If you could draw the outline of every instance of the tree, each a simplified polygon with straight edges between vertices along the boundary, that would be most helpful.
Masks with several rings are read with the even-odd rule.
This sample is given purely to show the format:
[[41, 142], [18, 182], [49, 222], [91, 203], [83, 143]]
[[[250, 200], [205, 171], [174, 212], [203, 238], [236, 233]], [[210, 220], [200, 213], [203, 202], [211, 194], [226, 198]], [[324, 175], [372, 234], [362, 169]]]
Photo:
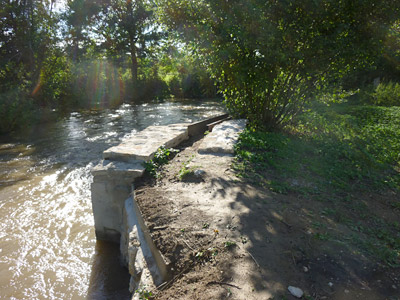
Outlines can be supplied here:
[[53, 11], [52, 2], [44, 0], [39, 1], [29, 0], [22, 1], [14, 0], [0, 0], [0, 28], [1, 32], [0, 39], [0, 75], [1, 89], [6, 90], [12, 86], [24, 82], [27, 84], [27, 88], [33, 93], [40, 79], [40, 74], [44, 61], [55, 36], [55, 20]]
[[91, 35], [99, 14], [102, 6], [105, 2], [101, 0], [67, 0], [66, 10], [63, 17], [66, 24], [64, 35], [66, 39], [66, 49], [69, 56], [74, 62], [80, 61], [86, 54], [88, 52], [88, 48], [93, 48], [95, 43]]
[[56, 42], [57, 15], [53, 11], [53, 1], [43, 0], [0, 0], [0, 133], [8, 132], [25, 125], [32, 119], [37, 108], [45, 104], [45, 100], [41, 96], [41, 91], [46, 84], [43, 80], [44, 69], [46, 68], [46, 60], [52, 55]]
[[138, 87], [138, 71], [140, 58], [146, 57], [151, 44], [157, 41], [161, 37], [154, 22], [154, 17], [153, 10], [149, 2], [142, 0], [130, 0], [126, 1], [120, 0], [110, 0], [109, 5], [103, 6], [103, 19], [98, 31], [99, 35], [103, 36], [103, 42], [101, 46], [106, 49], [108, 57], [116, 58], [122, 60], [128, 53], [130, 60], [130, 66], [132, 78], [132, 83], [134, 87]]
[[215, 77], [231, 112], [248, 118], [253, 126], [271, 130], [279, 129], [292, 120], [294, 116], [319, 88], [353, 70], [372, 63], [381, 54], [383, 38], [388, 28], [398, 16], [399, 2], [384, 1], [376, 2], [368, 0], [323, 0], [319, 1], [309, 0], [302, 1], [248, 0], [206, 0], [198, 1], [182, 0], [178, 1], [160, 0], [162, 19], [170, 28], [180, 32], [185, 41], [193, 43]]
[[186, 45], [179, 45], [171, 36], [169, 42], [165, 43], [159, 59], [158, 65], [160, 77], [168, 84], [171, 95], [177, 98], [213, 98], [218, 97], [215, 84], [202, 61], [198, 60], [196, 56], [192, 54], [192, 49]]

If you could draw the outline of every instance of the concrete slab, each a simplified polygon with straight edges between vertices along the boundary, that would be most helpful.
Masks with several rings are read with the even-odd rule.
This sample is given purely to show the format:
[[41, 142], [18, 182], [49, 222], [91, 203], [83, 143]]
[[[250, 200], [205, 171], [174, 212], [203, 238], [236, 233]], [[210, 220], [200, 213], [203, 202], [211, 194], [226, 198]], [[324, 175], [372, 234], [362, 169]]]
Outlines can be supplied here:
[[229, 120], [215, 126], [212, 132], [205, 137], [198, 150], [200, 154], [220, 153], [221, 154], [234, 154], [234, 145], [236, 144], [240, 134], [245, 128], [248, 120], [242, 119], [238, 119], [236, 120]]
[[98, 178], [104, 176], [113, 176], [111, 177], [120, 176], [124, 176], [129, 178], [133, 180], [134, 179], [143, 175], [145, 168], [142, 161], [134, 161], [130, 163], [115, 161], [103, 160], [101, 163], [94, 167], [91, 171], [94, 178]]
[[123, 141], [118, 145], [110, 148], [103, 152], [103, 158], [105, 159], [117, 161], [131, 162], [137, 160], [147, 161], [153, 158], [156, 151], [162, 146], [169, 148], [173, 147], [177, 145], [188, 138], [188, 124], [183, 123], [179, 124], [175, 124], [164, 126], [151, 126]]

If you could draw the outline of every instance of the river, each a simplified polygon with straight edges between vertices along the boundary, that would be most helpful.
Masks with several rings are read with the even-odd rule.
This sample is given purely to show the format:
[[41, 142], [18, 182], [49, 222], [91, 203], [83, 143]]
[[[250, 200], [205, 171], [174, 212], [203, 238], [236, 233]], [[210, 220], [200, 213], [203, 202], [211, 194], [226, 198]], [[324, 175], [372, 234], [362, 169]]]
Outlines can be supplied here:
[[90, 185], [92, 181], [90, 170], [100, 161], [102, 151], [118, 143], [133, 131], [139, 131], [151, 125], [164, 125], [173, 123], [197, 121], [217, 114], [223, 111], [219, 103], [210, 101], [204, 102], [194, 101], [170, 102], [166, 101], [135, 105], [124, 104], [117, 108], [99, 111], [75, 112], [58, 121], [44, 123], [6, 140], [0, 140], [0, 299], [126, 299], [130, 297], [127, 289], [129, 278], [127, 271], [120, 266], [118, 258], [118, 246], [96, 241], [90, 196]]

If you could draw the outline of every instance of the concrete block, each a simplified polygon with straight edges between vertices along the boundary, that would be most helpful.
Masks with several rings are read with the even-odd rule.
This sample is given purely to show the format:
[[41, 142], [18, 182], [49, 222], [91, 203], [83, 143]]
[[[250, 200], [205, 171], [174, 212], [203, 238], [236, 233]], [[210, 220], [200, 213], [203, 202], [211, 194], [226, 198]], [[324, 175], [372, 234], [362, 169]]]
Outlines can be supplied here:
[[91, 172], [94, 177], [94, 179], [98, 180], [102, 180], [101, 178], [106, 177], [104, 180], [109, 180], [110, 177], [123, 177], [132, 181], [136, 178], [142, 176], [145, 170], [145, 168], [142, 161], [133, 161], [130, 163], [115, 161], [103, 160], [102, 162], [93, 168]]
[[115, 168], [115, 164], [104, 164], [104, 162], [93, 169], [94, 178], [91, 187], [92, 208], [94, 217], [96, 237], [100, 240], [110, 241], [118, 243], [120, 240], [120, 236], [123, 218], [122, 215], [125, 199], [128, 198], [132, 191], [133, 183], [134, 179], [145, 170], [138, 170], [137, 168], [129, 169], [121, 169]]
[[207, 125], [213, 122], [219, 121], [220, 120], [225, 119], [229, 117], [229, 114], [223, 114], [205, 120], [193, 123], [188, 126], [188, 132], [189, 136], [193, 136], [197, 135], [202, 134], [207, 130], [208, 130], [208, 126]]
[[147, 161], [153, 158], [155, 153], [159, 147], [163, 146], [168, 147], [174, 147], [184, 140], [188, 138], [188, 124], [173, 124], [166, 126], [151, 126], [137, 134], [131, 136], [118, 145], [110, 148], [103, 152], [103, 158], [109, 160], [131, 162], [137, 160]]
[[213, 131], [206, 136], [199, 147], [198, 152], [201, 154], [219, 153], [226, 154], [234, 154], [234, 146], [237, 142], [240, 134], [245, 128], [248, 120], [240, 119], [237, 120], [231, 120], [225, 121], [220, 124], [216, 125], [213, 129]]

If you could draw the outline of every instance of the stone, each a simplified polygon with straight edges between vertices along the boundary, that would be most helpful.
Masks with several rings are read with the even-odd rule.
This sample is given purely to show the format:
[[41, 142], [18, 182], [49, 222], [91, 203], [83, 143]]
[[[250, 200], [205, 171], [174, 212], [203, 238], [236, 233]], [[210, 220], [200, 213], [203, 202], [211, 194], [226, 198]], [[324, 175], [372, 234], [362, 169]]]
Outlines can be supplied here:
[[199, 147], [198, 152], [201, 154], [219, 153], [226, 154], [234, 154], [234, 146], [237, 142], [240, 134], [245, 128], [248, 120], [242, 119], [238, 119], [236, 120], [231, 120], [225, 121], [220, 124], [216, 125], [213, 129], [213, 131], [206, 136]]
[[128, 267], [129, 273], [133, 276], [137, 275], [136, 274], [135, 263], [137, 254], [140, 247], [140, 243], [137, 230], [137, 229], [136, 225], [129, 234], [128, 251]]
[[201, 177], [205, 175], [206, 172], [204, 170], [198, 169], [194, 171], [194, 176], [198, 177], [202, 178]]
[[294, 296], [298, 298], [301, 298], [302, 297], [304, 293], [300, 288], [292, 286], [289, 286], [288, 289], [289, 292]]
[[144, 172], [144, 168], [135, 167], [129, 168], [129, 166], [118, 168], [115, 163], [103, 162], [92, 170], [94, 176], [91, 186], [92, 207], [95, 224], [96, 237], [100, 240], [115, 242], [119, 242], [121, 233], [121, 227], [123, 224], [123, 216], [122, 214], [125, 201], [132, 192], [134, 179], [138, 177], [138, 175]]
[[147, 267], [146, 264], [145, 258], [143, 252], [141, 248], [139, 248], [137, 254], [136, 253], [136, 258], [132, 267], [133, 271], [131, 274], [131, 276], [135, 277], [135, 280], [140, 280], [140, 278], [145, 268]]
[[91, 186], [92, 207], [95, 224], [96, 239], [114, 242], [119, 242], [120, 238], [120, 233], [122, 222], [122, 208], [124, 201], [129, 195], [131, 191], [131, 187], [128, 183], [122, 184], [121, 180], [97, 181], [95, 179]]
[[142, 161], [134, 161], [130, 163], [116, 161], [102, 160], [100, 164], [96, 165], [91, 171], [95, 181], [104, 176], [107, 177], [124, 176], [125, 178], [128, 177], [133, 181], [135, 178], [140, 177], [144, 174], [145, 168]]
[[[122, 214], [124, 202], [129, 196], [132, 191], [132, 186], [135, 179], [142, 176], [145, 170], [143, 162], [152, 159], [156, 151], [162, 146], [169, 148], [177, 145], [188, 138], [188, 124], [180, 124], [162, 126], [151, 126], [140, 132], [130, 135], [118, 145], [103, 152], [103, 156], [104, 160], [98, 165], [92, 169], [93, 181], [91, 185], [92, 197], [92, 207], [94, 215], [96, 237], [100, 240], [119, 242], [121, 235], [121, 227], [123, 224], [123, 218]], [[122, 238], [126, 240], [127, 236]]]
[[129, 289], [130, 293], [134, 293], [138, 287], [138, 282], [134, 279], [135, 278], [131, 276], [130, 278]]
[[147, 161], [153, 158], [157, 150], [162, 146], [169, 148], [176, 146], [188, 138], [188, 124], [174, 124], [166, 126], [150, 126], [138, 133], [131, 135], [120, 143], [119, 145], [109, 148], [103, 152], [103, 158], [109, 160], [129, 162], [138, 160]]

